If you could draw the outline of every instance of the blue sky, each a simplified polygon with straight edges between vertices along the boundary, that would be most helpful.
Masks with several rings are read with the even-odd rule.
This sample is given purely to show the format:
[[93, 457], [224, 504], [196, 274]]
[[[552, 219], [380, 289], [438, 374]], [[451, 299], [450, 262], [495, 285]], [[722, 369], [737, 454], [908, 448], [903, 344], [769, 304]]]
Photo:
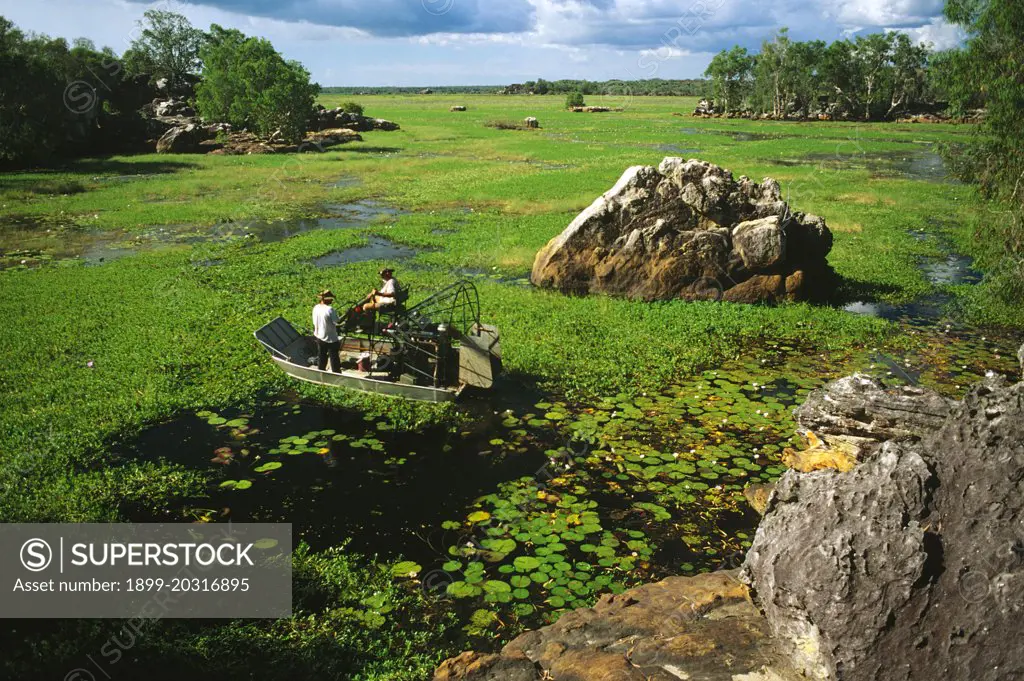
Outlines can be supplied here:
[[200, 29], [216, 23], [270, 39], [286, 57], [302, 61], [321, 85], [381, 85], [502, 84], [542, 78], [630, 79], [699, 77], [714, 52], [738, 43], [752, 49], [784, 25], [796, 39], [832, 39], [890, 28], [907, 31], [913, 38], [948, 47], [956, 43], [960, 34], [941, 19], [942, 0], [226, 0], [139, 2], [123, 0], [0, 0], [0, 12], [23, 29], [71, 39], [82, 35], [122, 53], [131, 40], [144, 10], [151, 7], [184, 13]]

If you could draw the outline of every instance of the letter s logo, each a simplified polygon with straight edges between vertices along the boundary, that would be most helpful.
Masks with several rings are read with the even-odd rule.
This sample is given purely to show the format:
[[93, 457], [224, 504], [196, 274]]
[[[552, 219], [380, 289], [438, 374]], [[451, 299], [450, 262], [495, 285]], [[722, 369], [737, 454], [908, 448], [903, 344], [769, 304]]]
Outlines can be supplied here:
[[38, 572], [47, 568], [50, 564], [52, 560], [52, 549], [46, 541], [37, 538], [33, 538], [25, 542], [21, 548], [20, 555], [21, 562], [26, 569], [33, 572]]

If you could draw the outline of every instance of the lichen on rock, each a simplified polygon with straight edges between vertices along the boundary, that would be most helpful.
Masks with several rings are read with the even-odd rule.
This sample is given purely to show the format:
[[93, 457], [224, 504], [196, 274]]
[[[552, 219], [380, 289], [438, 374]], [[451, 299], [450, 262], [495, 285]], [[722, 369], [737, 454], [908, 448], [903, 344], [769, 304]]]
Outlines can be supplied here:
[[604, 293], [644, 300], [719, 298], [737, 302], [768, 302], [825, 298], [833, 287], [833, 277], [825, 259], [832, 246], [832, 234], [821, 217], [790, 211], [775, 180], [768, 178], [757, 184], [745, 176], [735, 180], [729, 171], [703, 161], [668, 157], [658, 166], [629, 167], [612, 188], [581, 213], [536, 255], [531, 276], [533, 284], [572, 293]]

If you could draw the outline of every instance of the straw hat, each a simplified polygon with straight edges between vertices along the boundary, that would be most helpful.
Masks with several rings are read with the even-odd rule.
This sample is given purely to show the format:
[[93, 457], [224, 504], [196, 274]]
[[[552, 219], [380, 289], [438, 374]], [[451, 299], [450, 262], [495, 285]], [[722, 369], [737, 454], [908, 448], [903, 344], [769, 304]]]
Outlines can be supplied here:
[[324, 290], [318, 294], [320, 300], [326, 302], [333, 301], [335, 297], [333, 293], [329, 290]]

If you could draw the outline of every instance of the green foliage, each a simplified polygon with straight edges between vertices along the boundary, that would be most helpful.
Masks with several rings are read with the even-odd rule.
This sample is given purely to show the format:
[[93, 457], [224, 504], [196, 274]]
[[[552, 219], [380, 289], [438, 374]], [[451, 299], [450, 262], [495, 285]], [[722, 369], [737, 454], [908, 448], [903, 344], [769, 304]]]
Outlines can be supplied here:
[[724, 50], [713, 57], [704, 74], [712, 79], [714, 96], [721, 110], [726, 113], [740, 109], [744, 99], [749, 93], [751, 83], [750, 79], [754, 63], [754, 58], [748, 54], [745, 48], [737, 46], [728, 51]]
[[[239, 680], [252, 678], [253, 670], [259, 670], [259, 678], [283, 681], [298, 678], [340, 678], [370, 681], [415, 681], [429, 677], [440, 660], [459, 652], [448, 633], [458, 626], [450, 613], [440, 611], [418, 590], [393, 581], [390, 571], [339, 547], [315, 554], [302, 544], [293, 553], [293, 617], [276, 620], [192, 621], [163, 619], [144, 622], [134, 633], [124, 621], [52, 620], [47, 627], [25, 633], [25, 642], [0, 663], [0, 669], [7, 678], [38, 678], [61, 675], [80, 662], [83, 650], [104, 651], [105, 661], [113, 659], [119, 672], [134, 677], [167, 678], [169, 674], [186, 678]], [[114, 636], [124, 651], [113, 644]]]
[[576, 91], [567, 95], [565, 102], [565, 107], [567, 108], [580, 107], [585, 106], [584, 93]]
[[46, 162], [58, 155], [124, 148], [125, 144], [141, 137], [144, 131], [135, 110], [151, 97], [147, 90], [133, 83], [110, 49], [97, 52], [91, 42], [78, 40], [70, 49], [65, 40], [39, 35], [26, 36], [9, 21], [0, 16], [0, 165], [17, 166]]
[[947, 19], [962, 26], [969, 36], [964, 50], [949, 59], [950, 77], [948, 81], [953, 100], [962, 102], [970, 99], [972, 93], [981, 90], [986, 108], [986, 113], [978, 135], [965, 149], [953, 149], [949, 155], [963, 178], [978, 182], [984, 195], [999, 205], [989, 219], [984, 221], [977, 236], [995, 248], [996, 278], [1004, 302], [1024, 299], [1024, 114], [1024, 5], [1014, 0], [947, 0], [945, 11]]
[[358, 115], [364, 115], [364, 107], [360, 104], [356, 102], [352, 101], [347, 101], [339, 105], [344, 112], [357, 114]]
[[167, 78], [171, 87], [184, 85], [190, 82], [190, 78], [199, 72], [201, 65], [199, 54], [204, 38], [202, 31], [194, 28], [185, 16], [172, 12], [153, 9], [145, 11], [143, 21], [137, 22], [140, 30], [123, 56], [124, 65], [132, 73], [149, 75], [154, 79]]
[[239, 31], [212, 25], [208, 39], [199, 52], [203, 62], [202, 81], [196, 88], [198, 111], [205, 119], [229, 123], [238, 128], [247, 128], [265, 137], [279, 130], [284, 140], [295, 142], [300, 141], [308, 127], [319, 85], [309, 82], [309, 73], [297, 61], [285, 61], [266, 39], [245, 36]]
[[763, 43], [759, 54], [748, 56], [742, 47], [719, 53], [713, 58], [705, 74], [712, 79], [716, 99], [722, 112], [737, 111], [747, 100], [755, 112], [768, 112], [777, 118], [796, 113], [805, 114], [818, 109], [819, 103], [831, 107], [833, 113], [866, 119], [890, 118], [904, 111], [930, 104], [939, 91], [935, 86], [940, 79], [928, 77], [929, 46], [914, 44], [906, 34], [892, 31], [858, 36], [852, 40], [839, 40], [827, 45], [822, 41], [794, 42], [788, 37], [788, 29], [784, 28], [771, 39]]

